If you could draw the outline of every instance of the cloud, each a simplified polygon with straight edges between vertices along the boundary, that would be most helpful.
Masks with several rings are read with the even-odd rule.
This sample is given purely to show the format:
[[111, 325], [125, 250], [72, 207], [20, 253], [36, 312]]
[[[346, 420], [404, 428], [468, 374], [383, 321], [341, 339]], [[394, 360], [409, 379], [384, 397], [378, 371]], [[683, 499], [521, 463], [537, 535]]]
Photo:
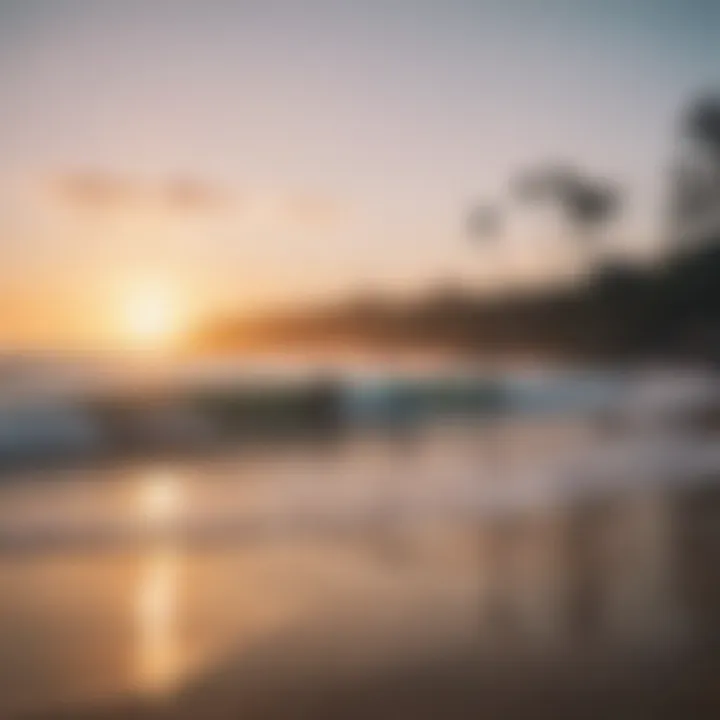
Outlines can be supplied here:
[[142, 209], [153, 211], [177, 212], [203, 214], [214, 213], [228, 208], [236, 202], [232, 193], [226, 189], [199, 178], [188, 176], [182, 176], [168, 179], [152, 180], [104, 171], [71, 171], [53, 175], [49, 185], [52, 199], [65, 208], [85, 212], [123, 212]]
[[229, 190], [192, 177], [185, 176], [169, 180], [164, 185], [163, 189], [164, 199], [169, 208], [185, 212], [214, 212], [226, 209], [233, 205], [237, 205], [237, 199]]
[[74, 171], [55, 175], [51, 179], [49, 185], [51, 198], [63, 206], [76, 210], [95, 211], [108, 211], [122, 207], [138, 200], [142, 193], [137, 183], [121, 176], [109, 173], [92, 171]]
[[267, 230], [281, 232], [293, 231], [322, 232], [337, 228], [346, 221], [348, 206], [325, 193], [296, 190], [237, 189], [188, 174], [154, 179], [105, 171], [82, 170], [61, 172], [51, 175], [48, 185], [50, 198], [55, 207], [72, 212], [79, 219], [147, 218], [177, 224], [192, 220], [227, 223], [240, 231]]

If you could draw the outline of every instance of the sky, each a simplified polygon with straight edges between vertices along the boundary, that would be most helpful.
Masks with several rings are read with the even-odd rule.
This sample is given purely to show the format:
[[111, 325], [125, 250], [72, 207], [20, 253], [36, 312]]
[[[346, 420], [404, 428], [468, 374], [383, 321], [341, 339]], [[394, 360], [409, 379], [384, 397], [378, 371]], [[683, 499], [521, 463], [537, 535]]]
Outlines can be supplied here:
[[616, 236], [627, 251], [649, 248], [657, 237], [657, 214], [679, 109], [697, 92], [718, 86], [720, 70], [720, 2], [695, 0], [83, 0], [0, 0], [0, 308], [4, 308], [0, 338], [111, 335], [122, 307], [163, 288], [190, 318], [230, 312], [249, 313], [378, 289], [404, 293], [442, 281], [502, 286], [525, 274], [561, 272], [568, 260], [555, 231], [544, 234], [521, 219], [510, 243], [502, 249], [474, 247], [463, 234], [464, 217], [474, 202], [504, 201], [509, 177], [530, 163], [566, 159], [599, 176], [614, 178], [628, 191], [627, 211]]

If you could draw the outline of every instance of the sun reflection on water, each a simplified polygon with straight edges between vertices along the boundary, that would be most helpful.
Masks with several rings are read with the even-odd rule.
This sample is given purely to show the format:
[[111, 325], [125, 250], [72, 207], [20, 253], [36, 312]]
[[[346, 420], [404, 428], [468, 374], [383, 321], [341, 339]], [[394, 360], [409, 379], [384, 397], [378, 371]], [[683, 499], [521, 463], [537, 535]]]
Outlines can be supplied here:
[[[179, 674], [181, 655], [178, 637], [178, 625], [179, 577], [182, 570], [182, 557], [174, 540], [170, 537], [161, 537], [148, 545], [142, 561], [135, 603], [137, 639], [136, 652], [136, 677], [141, 690], [152, 695], [163, 694], [171, 690]], [[182, 506], [181, 482], [177, 476], [167, 472], [154, 472], [143, 476], [139, 496], [139, 510], [142, 520], [150, 526], [162, 526], [176, 521]]]
[[137, 506], [140, 519], [147, 524], [152, 526], [168, 524], [178, 518], [183, 504], [182, 483], [179, 477], [170, 471], [164, 470], [154, 470], [143, 475], [140, 480]]

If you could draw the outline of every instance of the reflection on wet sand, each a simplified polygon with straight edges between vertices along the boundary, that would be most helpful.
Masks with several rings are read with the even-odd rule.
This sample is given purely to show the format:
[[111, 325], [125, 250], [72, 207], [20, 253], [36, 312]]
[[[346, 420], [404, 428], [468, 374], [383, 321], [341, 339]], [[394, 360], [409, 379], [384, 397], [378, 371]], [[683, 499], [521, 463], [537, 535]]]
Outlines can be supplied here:
[[481, 631], [500, 636], [502, 650], [563, 649], [578, 647], [584, 652], [598, 647], [654, 645], [673, 638], [680, 628], [675, 583], [675, 526], [678, 522], [671, 499], [665, 492], [637, 492], [593, 499], [567, 507], [558, 507], [539, 512], [501, 517], [480, 527], [480, 576], [484, 579], [481, 603]]
[[177, 471], [154, 469], [140, 473], [138, 480], [138, 514], [141, 520], [151, 527], [170, 524], [177, 520], [182, 508], [182, 474]]
[[[395, 595], [382, 592], [383, 581], [355, 585], [354, 602], [363, 604], [362, 613], [346, 594], [333, 612], [309, 618], [310, 630], [268, 639], [256, 652], [239, 654], [182, 692], [183, 718], [208, 710], [228, 719], [243, 707], [243, 717], [316, 718], [476, 717], [492, 708], [492, 717], [534, 718], [546, 711], [548, 717], [605, 718], [627, 711], [632, 718], [678, 717], [695, 707], [694, 717], [710, 717], [720, 699], [715, 682], [718, 670], [719, 550], [720, 495], [713, 481], [689, 482], [684, 487], [607, 492], [562, 506], [515, 513], [473, 524], [427, 528], [404, 538], [417, 551], [398, 555], [398, 533], [358, 538], [353, 551], [356, 563], [370, 552], [380, 577], [403, 577]], [[473, 574], [478, 582], [462, 591], [461, 577]], [[452, 538], [461, 557], [453, 574]], [[379, 555], [373, 551], [384, 539], [391, 552]], [[412, 583], [422, 573], [432, 579], [425, 585]], [[352, 553], [335, 573], [347, 573]], [[452, 583], [459, 594], [441, 593]], [[433, 596], [441, 602], [423, 606]]]
[[[304, 718], [480, 716], [493, 698], [518, 704], [530, 687], [571, 694], [595, 682], [607, 691], [650, 697], [642, 676], [662, 683], [663, 693], [706, 676], [694, 672], [698, 656], [715, 672], [720, 633], [720, 496], [715, 477], [685, 477], [676, 482], [598, 483], [580, 493], [540, 494], [526, 502], [435, 516], [407, 513], [408, 492], [441, 499], [449, 478], [442, 469], [472, 467], [477, 445], [446, 431], [436, 445], [429, 438], [399, 453], [393, 445], [357, 445], [334, 453], [282, 458], [289, 476], [277, 476], [261, 461], [245, 464], [236, 458], [218, 464], [133, 470], [125, 482], [135, 520], [148, 530], [136, 544], [84, 548], [73, 544], [53, 561], [51, 572], [42, 552], [0, 562], [4, 594], [0, 599], [0, 631], [19, 668], [31, 637], [44, 653], [30, 656], [19, 675], [28, 688], [10, 708], [33, 710], [32, 698], [69, 703], [71, 717], [153, 717], [159, 712], [197, 717], [299, 717], [293, 703], [301, 693]], [[224, 512], [265, 512], [268, 507], [286, 508], [290, 476], [319, 478], [323, 512], [337, 513], [344, 522], [311, 525], [269, 524], [237, 534], [182, 534], [187, 517], [218, 502]], [[371, 493], [380, 492], [376, 522], [355, 524], [333, 492], [344, 478], [350, 503], [360, 502], [356, 484], [373, 481], [379, 478]], [[56, 684], [47, 681], [45, 667], [63, 667]], [[72, 626], [72, 642], [60, 641], [64, 626]], [[535, 717], [533, 703], [527, 704], [518, 717]], [[116, 498], [124, 494], [109, 482], [103, 487]], [[586, 717], [584, 705], [570, 717]], [[658, 675], [660, 665], [674, 673]]]
[[[145, 692], [153, 695], [167, 693], [177, 679], [180, 664], [177, 631], [179, 592], [179, 578], [182, 568], [182, 556], [171, 536], [165, 535], [159, 539], [150, 542], [145, 551], [137, 589], [136, 615], [137, 619], [137, 685]], [[142, 522], [151, 528], [161, 527], [166, 528], [178, 519], [182, 501], [181, 478], [167, 471], [151, 471], [140, 476], [138, 511]]]
[[137, 683], [142, 690], [150, 694], [162, 694], [171, 689], [179, 671], [179, 649], [177, 645], [178, 582], [182, 559], [177, 550], [171, 547], [161, 547], [149, 551], [148, 557], [144, 561], [137, 592]]

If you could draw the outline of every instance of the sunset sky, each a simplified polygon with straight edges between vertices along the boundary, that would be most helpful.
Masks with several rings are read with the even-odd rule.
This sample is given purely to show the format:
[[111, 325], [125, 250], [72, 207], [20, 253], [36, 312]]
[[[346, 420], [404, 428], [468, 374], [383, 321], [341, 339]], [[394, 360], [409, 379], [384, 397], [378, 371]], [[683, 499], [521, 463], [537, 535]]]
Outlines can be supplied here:
[[[504, 282], [509, 272], [507, 258], [472, 247], [463, 237], [463, 215], [475, 199], [500, 197], [512, 172], [536, 160], [568, 158], [595, 173], [622, 181], [631, 194], [631, 209], [619, 233], [627, 248], [645, 248], [653, 239], [654, 218], [678, 110], [696, 92], [714, 86], [720, 73], [720, 3], [710, 0], [141, 0], [0, 0], [0, 307], [4, 318], [0, 340], [112, 336], [123, 322], [123, 312], [147, 292], [167, 292], [187, 319], [235, 308], [241, 312], [351, 293], [369, 286], [401, 291], [446, 278], [475, 283]], [[529, 227], [514, 236], [524, 263], [544, 272], [553, 265], [553, 255], [527, 244]]]

